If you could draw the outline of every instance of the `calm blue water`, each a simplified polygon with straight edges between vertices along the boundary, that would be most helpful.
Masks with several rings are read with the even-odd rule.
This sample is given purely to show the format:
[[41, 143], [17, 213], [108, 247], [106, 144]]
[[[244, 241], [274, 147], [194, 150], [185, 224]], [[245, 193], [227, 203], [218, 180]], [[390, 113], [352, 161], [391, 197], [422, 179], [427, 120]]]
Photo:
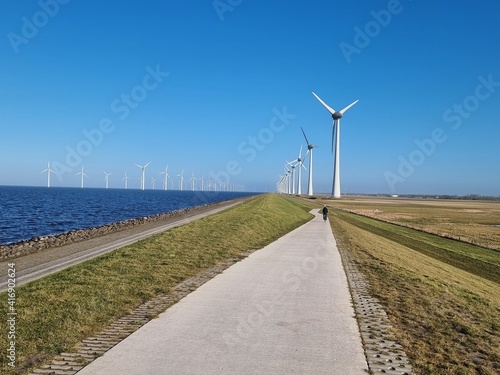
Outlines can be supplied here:
[[30, 239], [34, 237], [58, 234], [72, 230], [93, 227], [134, 218], [143, 217], [235, 198], [255, 194], [236, 192], [209, 192], [142, 190], [75, 188], [18, 187], [6, 186], [0, 186], [0, 244], [6, 244]]

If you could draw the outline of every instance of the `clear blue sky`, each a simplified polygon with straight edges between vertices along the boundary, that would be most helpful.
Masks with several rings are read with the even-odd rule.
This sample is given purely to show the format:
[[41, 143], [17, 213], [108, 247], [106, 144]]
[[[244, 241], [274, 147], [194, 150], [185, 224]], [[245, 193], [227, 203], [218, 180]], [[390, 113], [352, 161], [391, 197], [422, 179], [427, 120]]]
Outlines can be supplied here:
[[331, 191], [333, 160], [331, 149], [331, 116], [311, 94], [312, 90], [337, 111], [357, 99], [361, 101], [347, 112], [341, 123], [341, 183], [343, 192], [467, 194], [500, 195], [500, 30], [498, 26], [499, 4], [492, 1], [454, 1], [432, 2], [401, 0], [361, 2], [320, 0], [313, 2], [272, 2], [260, 0], [180, 1], [93, 1], [44, 0], [3, 2], [0, 6], [0, 127], [0, 185], [46, 185], [46, 174], [40, 173], [50, 160], [59, 176], [52, 175], [53, 186], [80, 186], [76, 174], [84, 164], [87, 186], [104, 187], [104, 170], [110, 173], [109, 187], [122, 187], [125, 171], [131, 177], [130, 186], [139, 188], [140, 169], [133, 165], [151, 162], [146, 174], [147, 188], [168, 163], [170, 174], [230, 176], [232, 182], [244, 185], [248, 191], [274, 190], [285, 161], [296, 158], [301, 145], [306, 146], [299, 126], [303, 126], [312, 143], [321, 146], [314, 150], [314, 191]]

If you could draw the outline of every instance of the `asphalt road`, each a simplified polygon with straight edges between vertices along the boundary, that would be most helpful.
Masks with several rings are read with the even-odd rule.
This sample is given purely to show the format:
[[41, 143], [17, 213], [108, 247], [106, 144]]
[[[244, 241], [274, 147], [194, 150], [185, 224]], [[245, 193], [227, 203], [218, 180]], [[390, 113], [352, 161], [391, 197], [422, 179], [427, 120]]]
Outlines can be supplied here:
[[16, 287], [29, 282], [64, 269], [87, 260], [101, 255], [124, 246], [131, 244], [155, 234], [186, 224], [193, 221], [216, 213], [241, 203], [243, 200], [224, 202], [215, 207], [190, 216], [182, 215], [177, 218], [170, 219], [168, 224], [155, 223], [152, 228], [147, 229], [143, 226], [141, 226], [99, 237], [89, 240], [70, 244], [56, 248], [45, 250], [32, 254], [0, 262], [0, 292], [7, 290], [9, 264], [15, 264], [15, 283]]

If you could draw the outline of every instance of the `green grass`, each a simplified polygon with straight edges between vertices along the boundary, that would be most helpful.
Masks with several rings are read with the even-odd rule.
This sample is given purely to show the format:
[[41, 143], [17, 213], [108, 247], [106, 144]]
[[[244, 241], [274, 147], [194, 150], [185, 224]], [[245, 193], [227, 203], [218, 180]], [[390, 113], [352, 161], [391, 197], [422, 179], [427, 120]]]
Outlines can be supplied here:
[[[19, 368], [37, 359], [47, 358], [72, 348], [81, 340], [100, 331], [111, 322], [124, 315], [142, 303], [162, 293], [166, 293], [178, 283], [228, 258], [241, 257], [250, 250], [262, 247], [311, 219], [302, 204], [274, 195], [264, 195], [225, 211], [157, 235], [17, 288], [17, 310], [19, 314], [16, 333], [17, 364]], [[0, 352], [0, 373], [11, 374], [17, 373], [7, 366], [6, 349], [7, 326], [3, 323], [1, 331]], [[7, 316], [7, 293], [1, 293], [0, 316]]]
[[[412, 364], [415, 374], [437, 375], [476, 374], [500, 374], [500, 284], [496, 282], [494, 272], [498, 272], [500, 253], [417, 231], [392, 225], [386, 223], [336, 210], [330, 213], [331, 224], [340, 250], [355, 263], [369, 281], [371, 294], [381, 301], [393, 326], [392, 333], [404, 348]], [[490, 265], [492, 269], [482, 270], [484, 264]], [[433, 251], [440, 252], [437, 257]]]

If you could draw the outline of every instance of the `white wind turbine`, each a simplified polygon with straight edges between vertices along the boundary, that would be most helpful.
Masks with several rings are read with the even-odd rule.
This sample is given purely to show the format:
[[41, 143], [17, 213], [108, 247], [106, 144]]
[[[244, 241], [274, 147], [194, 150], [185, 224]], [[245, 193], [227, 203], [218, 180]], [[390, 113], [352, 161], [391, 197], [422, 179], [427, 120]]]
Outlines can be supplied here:
[[135, 165], [139, 167], [142, 171], [140, 181], [141, 179], [141, 190], [144, 190], [145, 188], [145, 171], [146, 167], [151, 163], [149, 162], [144, 166], [143, 166], [136, 164]]
[[309, 154], [309, 168], [308, 185], [308, 189], [307, 194], [310, 196], [314, 195], [313, 194], [313, 149], [318, 146], [316, 146], [312, 145], [308, 140], [304, 131], [302, 127], [301, 128], [302, 132], [306, 141], [308, 149], [304, 158], [305, 159]]
[[50, 188], [51, 178], [51, 173], [55, 173], [54, 172], [50, 167], [50, 162], [49, 160], [47, 169], [44, 170], [39, 173], [43, 173], [47, 172], [48, 173], [47, 186], [48, 187]]
[[[295, 185], [295, 169], [298, 163], [296, 163], [296, 160], [292, 162], [285, 161], [291, 168], [291, 182], [292, 180], [291, 194], [295, 194], [296, 190]], [[293, 164], [294, 163], [296, 164]]]
[[188, 181], [191, 181], [191, 186], [193, 192], [195, 189], [195, 181], [196, 179], [194, 175], [194, 172], [192, 172], [192, 176], [190, 180]]
[[84, 186], [84, 176], [87, 177], [89, 177], [84, 173], [84, 169], [83, 164], [81, 170], [81, 171], [75, 174], [77, 175], [81, 175], [81, 188], [85, 187]]
[[286, 167], [286, 163], [284, 167], [286, 182], [286, 192], [287, 194], [291, 194], [291, 190], [290, 177], [291, 171]]
[[184, 170], [182, 170], [181, 174], [180, 174], [176, 176], [180, 177], [179, 184], [180, 191], [184, 190], [183, 189], [183, 184], [184, 178], [183, 176]]
[[301, 145], [297, 159], [296, 159], [290, 163], [296, 163], [295, 166], [298, 166], [297, 188], [298, 189], [293, 188], [294, 192], [296, 189], [297, 194], [300, 195], [302, 194], [302, 190], [301, 187], [302, 183], [301, 181], [302, 177], [301, 176], [301, 171], [303, 167], [306, 171], [307, 169], [303, 164], [304, 159], [302, 157], [302, 145]]
[[168, 171], [168, 163], [165, 170], [159, 174], [164, 174], [164, 176], [163, 187], [165, 191], [168, 190], [168, 176], [169, 178]]
[[108, 189], [109, 181], [109, 175], [111, 175], [111, 173], [106, 173], [108, 172], [104, 171], [105, 177], [105, 185], [106, 189]]
[[123, 179], [121, 179], [125, 181], [125, 189], [128, 189], [128, 181], [129, 177], [128, 177], [126, 172], [125, 171], [125, 175]]
[[153, 176], [152, 178], [152, 190], [155, 190], [155, 182], [156, 180]]
[[[330, 113], [332, 117], [333, 121], [332, 128], [332, 153], [335, 151], [334, 171], [333, 176], [332, 197], [336, 198], [341, 198], [340, 185], [340, 120], [345, 112], [360, 100], [356, 100], [343, 109], [337, 112], [323, 101], [313, 92], [313, 94], [320, 102]], [[335, 141], [335, 147], [334, 144], [334, 139]]]

